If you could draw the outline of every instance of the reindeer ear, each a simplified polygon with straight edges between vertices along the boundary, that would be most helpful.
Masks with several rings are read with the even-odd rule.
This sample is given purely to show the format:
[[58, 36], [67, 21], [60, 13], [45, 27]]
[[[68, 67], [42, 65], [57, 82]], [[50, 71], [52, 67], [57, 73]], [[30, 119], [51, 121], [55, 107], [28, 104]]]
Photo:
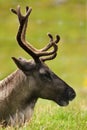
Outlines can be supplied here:
[[33, 67], [34, 69], [34, 67], [31, 62], [29, 62], [26, 60], [22, 58], [16, 59], [18, 58], [12, 57], [13, 60], [19, 69], [20, 69], [24, 72], [30, 71]]

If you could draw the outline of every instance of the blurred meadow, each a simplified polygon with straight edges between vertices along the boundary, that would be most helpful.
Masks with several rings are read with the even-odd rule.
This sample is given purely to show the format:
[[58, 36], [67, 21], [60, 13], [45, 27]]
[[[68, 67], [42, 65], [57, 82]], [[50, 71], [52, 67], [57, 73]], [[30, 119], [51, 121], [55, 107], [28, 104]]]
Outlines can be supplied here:
[[[0, 80], [1, 80], [9, 74], [13, 72], [17, 67], [16, 66], [13, 62], [11, 58], [12, 56], [19, 57], [26, 57], [24, 58], [30, 59], [31, 57], [24, 52], [18, 45], [16, 41], [16, 36], [18, 28], [18, 22], [17, 17], [10, 12], [10, 8], [16, 8], [17, 4], [21, 5], [22, 11], [23, 13], [25, 10], [25, 6], [27, 5], [31, 6], [33, 10], [32, 11], [29, 22], [27, 33], [27, 39], [31, 44], [37, 48], [41, 48], [43, 47], [48, 43], [49, 39], [47, 36], [47, 32], [48, 32], [52, 33], [55, 38], [55, 34], [59, 34], [61, 38], [60, 42], [59, 43], [59, 48], [57, 57], [52, 61], [50, 61], [46, 62], [51, 69], [52, 70], [60, 77], [69, 84], [76, 90], [77, 96], [69, 105], [69, 106], [63, 108], [58, 106], [54, 103], [50, 101], [39, 99], [35, 108], [35, 111], [33, 116], [29, 124], [26, 125], [22, 128], [17, 128], [20, 130], [87, 130], [87, 41], [87, 34], [86, 36], [87, 30], [87, 5], [86, 0], [36, 0], [38, 1], [32, 0], [0, 0]], [[15, 129], [13, 128], [6, 128], [9, 129]]]

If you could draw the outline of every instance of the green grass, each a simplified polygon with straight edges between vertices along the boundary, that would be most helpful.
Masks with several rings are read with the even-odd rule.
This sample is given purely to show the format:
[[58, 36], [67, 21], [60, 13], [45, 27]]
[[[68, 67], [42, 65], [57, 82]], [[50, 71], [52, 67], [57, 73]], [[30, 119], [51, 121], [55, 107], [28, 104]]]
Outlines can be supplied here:
[[[47, 32], [51, 32], [55, 37], [55, 34], [59, 34], [61, 38], [59, 45], [59, 49], [58, 56], [52, 61], [47, 62], [48, 66], [59, 76], [63, 79], [69, 84], [76, 90], [77, 95], [76, 99], [71, 102], [69, 106], [63, 108], [58, 106], [54, 103], [53, 102], [40, 99], [39, 100], [35, 108], [34, 114], [29, 124], [25, 125], [24, 127], [19, 129], [20, 130], [86, 130], [87, 128], [87, 57], [87, 42], [86, 44], [87, 38], [86, 34], [87, 32], [87, 28], [86, 9], [86, 5], [85, 0], [71, 0], [65, 3], [58, 5], [55, 4], [53, 0], [37, 0], [39, 1], [31, 0], [23, 0], [25, 1], [18, 0], [12, 1], [14, 0], [1, 0], [0, 3], [0, 79], [2, 79], [16, 69], [16, 66], [11, 59], [12, 56], [19, 57], [24, 57], [28, 59], [30, 58], [17, 44], [16, 40], [15, 39], [17, 31], [18, 25], [17, 17], [11, 13], [10, 12], [9, 10], [12, 6], [12, 8], [16, 8], [16, 7], [19, 3], [22, 7], [23, 12], [26, 5], [28, 5], [32, 6], [33, 10], [30, 17], [30, 20], [28, 28], [27, 38], [34, 46], [38, 48], [42, 48], [48, 41], [49, 40], [47, 36], [46, 37]], [[10, 130], [14, 129], [15, 128], [6, 128]], [[5, 130], [2, 127], [1, 130]]]

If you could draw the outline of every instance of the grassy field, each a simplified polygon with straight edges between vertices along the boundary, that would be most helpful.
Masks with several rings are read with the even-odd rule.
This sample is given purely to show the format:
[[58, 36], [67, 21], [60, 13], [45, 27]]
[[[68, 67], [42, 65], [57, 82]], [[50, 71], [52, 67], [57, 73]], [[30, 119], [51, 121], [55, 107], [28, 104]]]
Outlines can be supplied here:
[[[27, 38], [35, 47], [40, 48], [41, 48], [47, 44], [48, 42], [47, 32], [51, 32], [55, 37], [55, 34], [59, 34], [61, 38], [59, 45], [59, 50], [58, 55], [56, 59], [47, 63], [50, 68], [59, 76], [63, 79], [69, 84], [76, 90], [77, 95], [76, 99], [71, 102], [69, 106], [63, 108], [58, 106], [54, 103], [50, 101], [39, 99], [35, 108], [34, 114], [31, 120], [28, 124], [21, 128], [18, 128], [18, 130], [87, 130], [87, 57], [87, 42], [86, 44], [87, 38], [86, 34], [87, 32], [87, 20], [86, 16], [87, 8], [87, 3], [85, 3], [85, 0], [66, 0], [66, 2], [61, 3], [57, 3], [56, 0], [37, 0], [39, 1], [31, 0], [24, 0], [22, 3], [21, 0], [10, 0], [4, 1], [6, 0], [0, 0], [0, 79], [2, 79], [16, 69], [16, 66], [11, 59], [12, 56], [19, 57], [24, 57], [28, 59], [30, 58], [17, 44], [16, 40], [15, 39], [18, 27], [18, 24], [17, 17], [11, 13], [10, 12], [10, 8], [16, 8], [17, 5], [20, 4], [23, 12], [26, 5], [32, 6], [33, 10], [30, 17], [30, 22], [28, 28]], [[15, 129], [13, 128], [5, 128], [9, 130]], [[2, 127], [0, 130], [4, 130]]]

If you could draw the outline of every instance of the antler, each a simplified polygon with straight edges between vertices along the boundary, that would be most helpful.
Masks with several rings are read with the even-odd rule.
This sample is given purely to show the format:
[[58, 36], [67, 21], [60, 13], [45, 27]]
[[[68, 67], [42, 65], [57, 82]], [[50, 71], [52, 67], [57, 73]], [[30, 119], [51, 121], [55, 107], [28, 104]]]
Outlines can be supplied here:
[[[38, 50], [35, 48], [29, 43], [25, 40], [26, 28], [27, 28], [28, 18], [32, 10], [32, 8], [26, 7], [26, 15], [22, 15], [20, 10], [20, 6], [18, 6], [16, 10], [12, 9], [11, 10], [12, 12], [18, 16], [19, 22], [20, 24], [19, 29], [17, 35], [17, 40], [19, 44], [28, 54], [32, 56], [35, 61], [35, 62], [39, 62], [41, 60], [43, 61], [50, 60], [56, 57], [57, 52], [58, 48], [57, 43], [59, 42], [60, 38], [57, 34], [56, 36], [56, 40], [54, 41], [52, 36], [53, 35], [49, 34], [48, 35], [50, 39], [50, 43], [42, 49], [40, 50]], [[53, 50], [48, 51], [52, 46], [53, 48]], [[43, 58], [39, 58], [43, 56], [44, 56], [46, 57]]]

